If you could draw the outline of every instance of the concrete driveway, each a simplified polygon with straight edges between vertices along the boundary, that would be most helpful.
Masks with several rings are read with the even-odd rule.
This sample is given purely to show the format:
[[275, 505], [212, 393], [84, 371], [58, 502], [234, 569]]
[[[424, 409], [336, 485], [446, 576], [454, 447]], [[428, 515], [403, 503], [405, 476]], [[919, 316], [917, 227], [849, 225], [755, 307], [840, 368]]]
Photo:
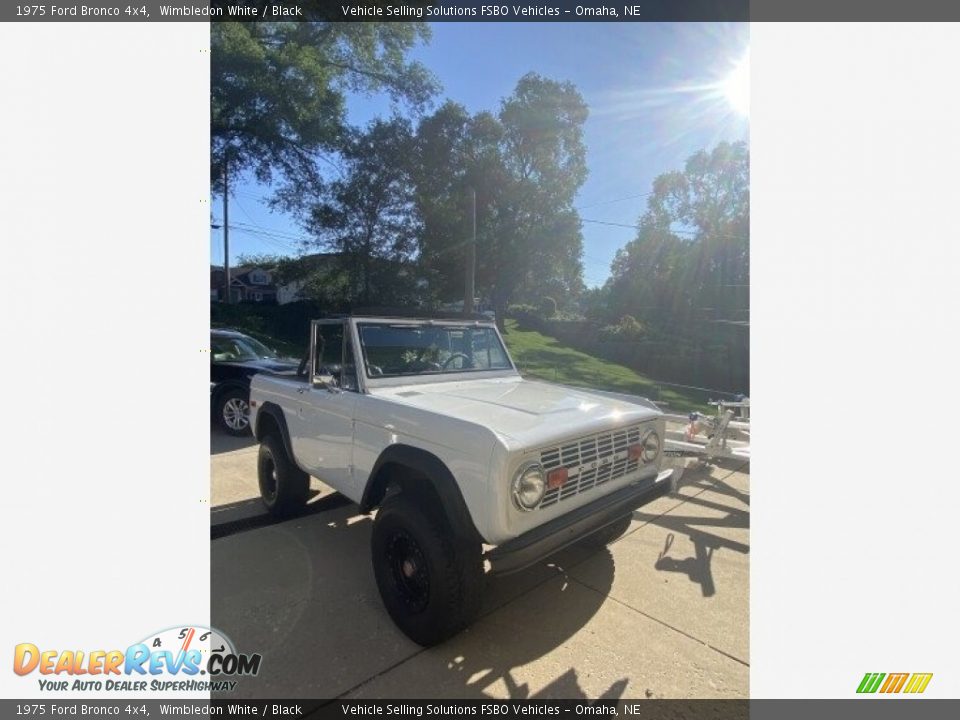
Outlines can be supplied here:
[[370, 517], [358, 515], [356, 506], [316, 481], [309, 514], [278, 524], [263, 516], [257, 496], [255, 443], [212, 433], [212, 625], [224, 631], [242, 652], [260, 652], [265, 656], [259, 676], [241, 680], [234, 697], [479, 698], [747, 698], [749, 671], [749, 467], [744, 462], [685, 471], [679, 491], [637, 511], [629, 533], [603, 551], [575, 545], [545, 563], [517, 575], [490, 579], [482, 616], [468, 631], [428, 651], [406, 639], [394, 626], [381, 605], [369, 561]]

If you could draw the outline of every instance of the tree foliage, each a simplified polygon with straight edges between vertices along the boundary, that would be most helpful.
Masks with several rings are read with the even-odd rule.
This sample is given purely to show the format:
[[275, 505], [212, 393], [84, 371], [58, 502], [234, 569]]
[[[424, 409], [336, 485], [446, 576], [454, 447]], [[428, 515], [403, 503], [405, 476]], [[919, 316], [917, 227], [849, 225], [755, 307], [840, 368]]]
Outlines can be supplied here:
[[326, 249], [338, 256], [340, 269], [348, 279], [359, 301], [367, 305], [373, 304], [375, 290], [377, 304], [394, 303], [408, 291], [412, 276], [408, 261], [415, 249], [420, 227], [414, 209], [414, 188], [410, 172], [410, 150], [413, 134], [411, 125], [407, 120], [396, 117], [390, 120], [375, 120], [364, 131], [356, 130], [340, 149], [342, 175], [328, 183], [322, 191], [319, 202], [308, 209], [304, 225]]
[[262, 22], [220, 22], [211, 24], [211, 181], [215, 193], [221, 191], [224, 163], [228, 158], [231, 175], [250, 170], [262, 184], [270, 184], [276, 174], [290, 183], [317, 182], [321, 178], [319, 160], [339, 148], [345, 136], [345, 94], [387, 91], [395, 100], [420, 109], [435, 91], [435, 82], [424, 66], [406, 59], [406, 54], [416, 43], [429, 37], [429, 27], [422, 23]]
[[438, 292], [450, 298], [461, 294], [465, 247], [470, 237], [470, 191], [476, 192], [477, 258], [477, 291], [492, 298], [498, 317], [502, 318], [511, 299], [531, 299], [535, 303], [545, 294], [566, 297], [582, 289], [581, 266], [582, 242], [580, 222], [572, 201], [587, 175], [583, 131], [588, 109], [574, 86], [531, 73], [521, 78], [512, 94], [502, 102], [498, 115], [480, 113], [471, 116], [463, 107], [449, 102], [419, 124], [417, 136], [417, 207], [424, 224], [420, 257]]
[[689, 330], [708, 320], [746, 320], [749, 273], [749, 155], [746, 143], [720, 143], [712, 152], [700, 151], [687, 160], [684, 170], [660, 175], [655, 181], [645, 214], [641, 217], [636, 238], [619, 251], [612, 265], [612, 276], [603, 290], [592, 300], [609, 322], [630, 314], [658, 327]]
[[286, 261], [285, 257], [276, 253], [271, 253], [262, 252], [258, 253], [242, 253], [236, 258], [236, 267], [257, 267], [271, 269], [276, 268], [281, 264]]

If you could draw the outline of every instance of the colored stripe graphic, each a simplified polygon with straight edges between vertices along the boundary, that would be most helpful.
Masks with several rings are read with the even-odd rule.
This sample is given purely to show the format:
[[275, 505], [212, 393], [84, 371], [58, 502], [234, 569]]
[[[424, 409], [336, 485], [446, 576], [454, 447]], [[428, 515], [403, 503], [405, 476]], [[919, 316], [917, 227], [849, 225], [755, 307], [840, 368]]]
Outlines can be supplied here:
[[881, 693], [899, 693], [910, 675], [909, 673], [890, 673], [880, 690]]
[[933, 673], [892, 673], [888, 675], [883, 673], [871, 673], [867, 672], [863, 677], [856, 691], [860, 694], [870, 694], [878, 692], [885, 694], [907, 693], [912, 694], [923, 693], [932, 679]]
[[885, 676], [885, 673], [866, 673], [857, 690], [857, 693], [872, 693], [876, 692]]
[[904, 691], [906, 693], [923, 693], [932, 678], [933, 673], [914, 673], [911, 677]]

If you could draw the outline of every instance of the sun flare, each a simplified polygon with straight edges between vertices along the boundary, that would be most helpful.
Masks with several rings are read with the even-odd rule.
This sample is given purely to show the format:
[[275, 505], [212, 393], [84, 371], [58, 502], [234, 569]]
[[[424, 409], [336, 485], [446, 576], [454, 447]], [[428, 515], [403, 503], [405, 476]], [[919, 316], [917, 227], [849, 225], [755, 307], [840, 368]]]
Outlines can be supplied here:
[[725, 98], [735, 112], [748, 117], [750, 106], [750, 54], [748, 50], [723, 82], [722, 87]]

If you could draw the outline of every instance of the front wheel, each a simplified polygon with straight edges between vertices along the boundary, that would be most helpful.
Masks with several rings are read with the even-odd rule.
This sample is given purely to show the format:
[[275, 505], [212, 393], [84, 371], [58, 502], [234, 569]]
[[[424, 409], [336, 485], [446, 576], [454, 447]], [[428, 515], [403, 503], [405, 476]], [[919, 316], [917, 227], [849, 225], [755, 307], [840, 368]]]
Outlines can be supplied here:
[[306, 504], [309, 494], [309, 475], [300, 469], [288, 455], [281, 439], [274, 433], [264, 438], [260, 446], [258, 456], [258, 480], [262, 500], [268, 511], [277, 518], [289, 517], [302, 509]]
[[389, 615], [402, 632], [421, 646], [432, 646], [454, 635], [469, 625], [479, 612], [483, 581], [482, 555], [479, 543], [456, 539], [444, 523], [402, 493], [388, 498], [378, 511], [373, 527], [371, 543], [373, 568], [379, 592]]

